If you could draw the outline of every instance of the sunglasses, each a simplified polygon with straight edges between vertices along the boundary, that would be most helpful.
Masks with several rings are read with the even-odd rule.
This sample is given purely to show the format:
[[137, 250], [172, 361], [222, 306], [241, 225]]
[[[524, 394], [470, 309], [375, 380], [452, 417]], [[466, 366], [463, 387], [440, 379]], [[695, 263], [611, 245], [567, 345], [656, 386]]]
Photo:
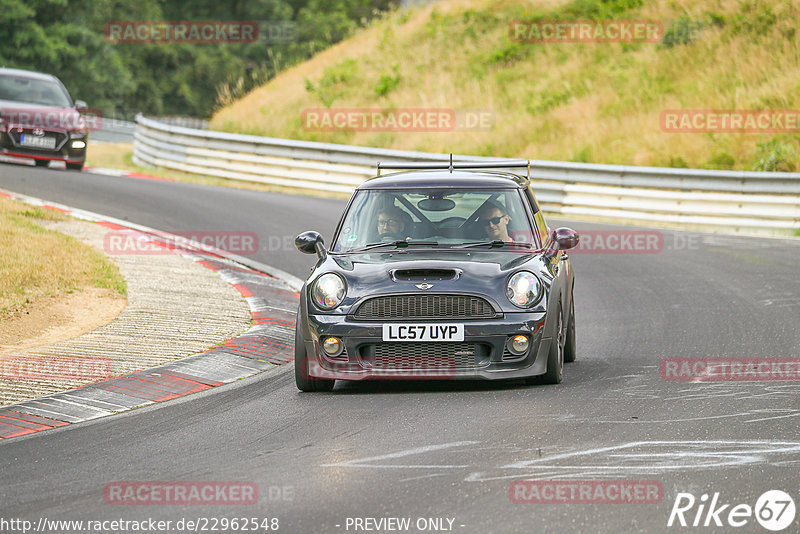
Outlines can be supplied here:
[[506, 215], [502, 215], [500, 216], [487, 219], [481, 219], [481, 223], [485, 226], [487, 226], [490, 224], [494, 225], [498, 225], [500, 222]]
[[388, 219], [384, 220], [379, 219], [377, 222], [378, 226], [390, 225], [394, 225], [399, 224], [399, 220], [392, 219]]

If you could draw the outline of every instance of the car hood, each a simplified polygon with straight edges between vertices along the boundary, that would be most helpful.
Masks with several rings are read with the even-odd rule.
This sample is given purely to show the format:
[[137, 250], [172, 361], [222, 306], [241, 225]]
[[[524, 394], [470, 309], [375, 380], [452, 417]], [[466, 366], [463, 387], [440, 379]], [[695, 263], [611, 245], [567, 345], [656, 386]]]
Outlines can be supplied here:
[[[521, 311], [511, 305], [506, 296], [506, 281], [511, 274], [521, 270], [527, 270], [536, 274], [547, 288], [552, 281], [551, 262], [540, 253], [526, 253], [503, 251], [470, 249], [462, 251], [445, 250], [373, 251], [363, 253], [330, 255], [316, 267], [309, 278], [310, 282], [326, 272], [336, 272], [345, 278], [347, 285], [347, 295], [341, 307], [337, 308], [337, 313], [348, 313], [351, 308], [365, 298], [395, 293], [442, 293], [479, 294], [488, 297], [498, 310]], [[444, 279], [440, 276], [429, 276], [430, 270], [451, 271], [455, 275], [449, 279]], [[417, 286], [423, 284], [430, 284], [425, 290]]]
[[37, 127], [53, 131], [69, 131], [85, 127], [85, 120], [75, 108], [64, 108], [7, 100], [0, 100], [0, 115], [10, 127]]

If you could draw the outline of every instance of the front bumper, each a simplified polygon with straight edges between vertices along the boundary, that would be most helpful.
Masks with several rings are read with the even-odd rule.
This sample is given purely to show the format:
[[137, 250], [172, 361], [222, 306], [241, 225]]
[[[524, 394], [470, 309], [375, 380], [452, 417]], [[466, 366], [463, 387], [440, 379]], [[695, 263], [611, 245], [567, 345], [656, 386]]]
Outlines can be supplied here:
[[0, 154], [7, 156], [47, 161], [61, 161], [72, 164], [84, 164], [86, 157], [86, 148], [72, 148], [73, 141], [82, 141], [88, 145], [88, 135], [72, 138], [68, 132], [46, 132], [47, 135], [56, 137], [56, 149], [32, 148], [22, 146], [19, 142], [19, 138], [22, 133], [28, 133], [27, 131], [19, 132], [15, 128], [13, 132], [0, 132]]
[[[550, 341], [545, 324], [545, 313], [505, 313], [503, 317], [481, 320], [446, 320], [436, 321], [408, 320], [403, 323], [464, 323], [464, 342], [422, 342], [418, 341], [386, 342], [382, 340], [382, 321], [355, 321], [346, 315], [308, 315], [308, 331], [304, 333], [304, 341], [309, 363], [309, 375], [316, 378], [347, 380], [382, 379], [404, 379], [408, 380], [431, 379], [515, 379], [545, 374]], [[343, 340], [344, 350], [340, 356], [330, 357], [323, 353], [320, 339], [333, 335]], [[509, 337], [517, 334], [526, 334], [530, 340], [528, 350], [523, 355], [514, 355], [506, 348]]]

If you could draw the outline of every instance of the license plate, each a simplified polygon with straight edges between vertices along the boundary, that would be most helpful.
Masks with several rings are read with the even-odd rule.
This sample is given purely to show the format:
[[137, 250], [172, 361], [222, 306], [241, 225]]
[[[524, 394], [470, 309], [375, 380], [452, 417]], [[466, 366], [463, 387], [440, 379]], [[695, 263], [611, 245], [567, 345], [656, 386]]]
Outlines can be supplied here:
[[26, 134], [22, 134], [21, 139], [21, 146], [40, 148], [51, 149], [55, 149], [56, 141], [55, 137], [45, 137], [33, 136]]
[[464, 341], [464, 324], [455, 324], [451, 323], [443, 324], [430, 323], [400, 324], [393, 323], [391, 324], [383, 324], [382, 341]]

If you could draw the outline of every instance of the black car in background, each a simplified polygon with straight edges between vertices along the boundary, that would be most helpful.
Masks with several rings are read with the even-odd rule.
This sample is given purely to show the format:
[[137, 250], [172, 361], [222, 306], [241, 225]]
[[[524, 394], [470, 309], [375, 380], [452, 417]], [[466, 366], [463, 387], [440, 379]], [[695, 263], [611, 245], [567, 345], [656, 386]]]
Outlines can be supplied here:
[[560, 383], [564, 362], [576, 359], [576, 341], [573, 291], [574, 275], [565, 251], [577, 245], [579, 235], [569, 228], [548, 229], [531, 187], [530, 178], [499, 170], [528, 165], [525, 161], [435, 164], [398, 163], [377, 168], [412, 170], [371, 178], [356, 189], [336, 229], [331, 248], [327, 250], [319, 233], [310, 231], [298, 235], [295, 244], [301, 252], [318, 254], [319, 260], [301, 290], [295, 341], [295, 374], [297, 387], [304, 391], [330, 391], [336, 380], [391, 379], [524, 379], [530, 383]]
[[33, 159], [37, 166], [47, 166], [50, 161], [63, 161], [68, 169], [82, 170], [85, 160], [89, 129], [81, 112], [87, 109], [86, 102], [74, 101], [60, 80], [52, 75], [17, 69], [0, 68], [0, 155]]

